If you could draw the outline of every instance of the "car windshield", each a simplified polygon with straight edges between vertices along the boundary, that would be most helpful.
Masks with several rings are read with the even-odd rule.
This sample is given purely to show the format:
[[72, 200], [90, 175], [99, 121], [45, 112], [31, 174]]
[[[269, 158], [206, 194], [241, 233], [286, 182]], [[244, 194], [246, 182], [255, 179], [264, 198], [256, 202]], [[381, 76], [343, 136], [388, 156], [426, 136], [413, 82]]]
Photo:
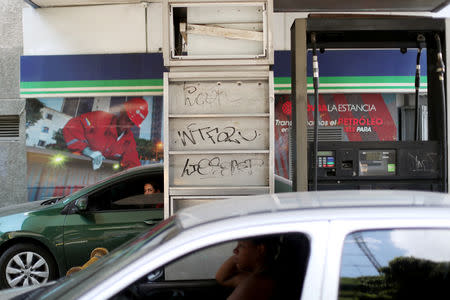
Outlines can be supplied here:
[[97, 281], [101, 281], [109, 276], [109, 274], [113, 274], [131, 262], [144, 253], [147, 253], [169, 238], [175, 237], [179, 229], [175, 224], [175, 216], [172, 216], [157, 225], [147, 232], [128, 242], [113, 251], [104, 258], [80, 272], [75, 273], [69, 277], [66, 277], [57, 283], [39, 291], [37, 295], [35, 290], [14, 299], [37, 299], [62, 299], [67, 291], [74, 289], [82, 289], [86, 288]]

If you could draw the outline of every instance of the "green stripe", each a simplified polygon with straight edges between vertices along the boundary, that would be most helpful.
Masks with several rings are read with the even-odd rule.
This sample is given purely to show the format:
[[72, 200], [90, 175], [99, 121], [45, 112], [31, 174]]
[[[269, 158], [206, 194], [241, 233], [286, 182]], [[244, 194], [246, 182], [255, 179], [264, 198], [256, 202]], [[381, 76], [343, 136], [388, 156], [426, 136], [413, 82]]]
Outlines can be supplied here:
[[274, 80], [274, 84], [291, 84], [291, 77], [275, 77]]
[[105, 87], [140, 86], [163, 86], [163, 79], [137, 79], [135, 80], [104, 80], [82, 81], [60, 81], [38, 82], [20, 82], [20, 88], [24, 89], [31, 88], [75, 88], [98, 87]]
[[[390, 87], [382, 86], [365, 86], [347, 87], [336, 86], [334, 87], [319, 87], [319, 90], [342, 90], [361, 89], [399, 89], [403, 90], [405, 89], [414, 90], [414, 87], [396, 86], [388, 86]], [[291, 90], [291, 87], [276, 87], [273, 89], [278, 90]], [[312, 86], [311, 87], [306, 89], [310, 90], [313, 90]]]
[[61, 94], [82, 93], [115, 93], [136, 92], [163, 92], [163, 89], [131, 89], [129, 90], [99, 90], [79, 91], [49, 91], [29, 92], [22, 92], [19, 94]]
[[[349, 86], [343, 87], [339, 86], [331, 87], [320, 87], [319, 85], [319, 90], [321, 89], [325, 90], [330, 89], [409, 89], [414, 90], [414, 87], [396, 86]], [[311, 88], [308, 89], [312, 89], [312, 86]]]
[[[358, 84], [365, 83], [410, 83], [415, 84], [415, 76], [357, 76], [343, 76], [341, 77], [319, 77], [319, 83], [325, 84], [358, 83]], [[291, 84], [291, 77], [274, 77], [274, 84]], [[421, 76], [421, 83], [427, 83], [427, 76]], [[312, 77], [307, 77], [307, 83], [312, 84]]]
[[[163, 86], [163, 79], [137, 79], [135, 80], [104, 80], [82, 81], [62, 81], [40, 82], [20, 82], [20, 88], [23, 89], [55, 88], [68, 88], [115, 87], [138, 86]], [[367, 76], [357, 77], [351, 76], [345, 77], [320, 77], [319, 82], [323, 84], [362, 83], [414, 83], [415, 77], [413, 76]], [[275, 85], [280, 84], [291, 84], [291, 77], [275, 77], [274, 80]], [[421, 80], [422, 83], [426, 83], [427, 77], [422, 75]], [[307, 81], [308, 85], [312, 83], [312, 78], [308, 76]]]

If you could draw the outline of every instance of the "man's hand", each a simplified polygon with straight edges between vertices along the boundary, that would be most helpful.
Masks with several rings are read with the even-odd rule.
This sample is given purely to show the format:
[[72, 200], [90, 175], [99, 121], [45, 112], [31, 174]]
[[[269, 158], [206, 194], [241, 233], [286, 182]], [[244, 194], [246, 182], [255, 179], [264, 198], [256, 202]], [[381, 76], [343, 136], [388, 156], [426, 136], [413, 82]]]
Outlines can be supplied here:
[[105, 158], [100, 151], [93, 151], [88, 147], [86, 147], [82, 152], [84, 155], [89, 157], [92, 159], [93, 169], [93, 170], [97, 170], [102, 164], [102, 162]]

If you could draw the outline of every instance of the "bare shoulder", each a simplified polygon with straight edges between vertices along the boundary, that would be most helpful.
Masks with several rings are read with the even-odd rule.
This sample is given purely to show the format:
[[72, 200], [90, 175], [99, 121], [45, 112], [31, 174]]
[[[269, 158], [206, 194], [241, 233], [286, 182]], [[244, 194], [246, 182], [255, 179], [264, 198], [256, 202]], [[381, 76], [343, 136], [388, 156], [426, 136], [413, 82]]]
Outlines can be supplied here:
[[274, 291], [275, 285], [275, 281], [271, 278], [266, 276], [260, 275], [252, 275], [249, 276], [239, 284], [233, 292], [228, 299], [233, 300], [240, 299], [238, 300], [249, 299], [257, 299], [261, 300], [270, 299]]

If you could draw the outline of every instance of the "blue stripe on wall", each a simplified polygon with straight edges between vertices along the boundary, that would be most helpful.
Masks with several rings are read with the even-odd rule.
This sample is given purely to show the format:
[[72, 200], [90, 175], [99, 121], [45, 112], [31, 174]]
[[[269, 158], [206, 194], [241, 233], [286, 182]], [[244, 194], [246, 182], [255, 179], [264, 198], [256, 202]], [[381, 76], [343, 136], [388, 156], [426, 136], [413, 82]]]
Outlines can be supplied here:
[[[162, 79], [163, 75], [166, 70], [163, 64], [163, 58], [161, 53], [153, 53], [149, 54], [112, 54], [78, 55], [34, 56], [21, 56], [21, 82], [47, 81], [109, 80], [134, 79]], [[415, 76], [416, 49], [411, 49], [405, 54], [401, 54], [399, 50], [330, 50], [318, 54], [320, 76], [330, 77], [335, 76]], [[275, 51], [275, 63], [273, 67], [275, 77], [291, 77], [290, 51]], [[421, 61], [421, 75], [426, 76], [426, 51], [423, 51]], [[311, 53], [308, 53], [307, 75], [312, 76]]]
[[40, 56], [21, 56], [21, 68], [20, 72], [21, 82], [46, 81], [67, 81], [90, 80], [110, 80], [133, 79], [162, 79], [163, 75], [166, 70], [163, 64], [163, 58], [161, 53], [153, 53], [149, 54], [118, 54], [72, 55]]
[[[417, 49], [408, 49], [407, 53], [403, 54], [397, 49], [391, 50], [329, 50], [322, 53], [318, 52], [319, 68], [319, 75], [324, 77], [343, 76], [415, 76]], [[274, 64], [273, 68], [275, 77], [291, 77], [291, 72], [290, 51], [275, 51], [274, 56]], [[426, 55], [426, 48], [421, 55], [421, 76], [427, 76]], [[307, 60], [307, 76], [312, 76], [312, 52], [309, 50]]]

